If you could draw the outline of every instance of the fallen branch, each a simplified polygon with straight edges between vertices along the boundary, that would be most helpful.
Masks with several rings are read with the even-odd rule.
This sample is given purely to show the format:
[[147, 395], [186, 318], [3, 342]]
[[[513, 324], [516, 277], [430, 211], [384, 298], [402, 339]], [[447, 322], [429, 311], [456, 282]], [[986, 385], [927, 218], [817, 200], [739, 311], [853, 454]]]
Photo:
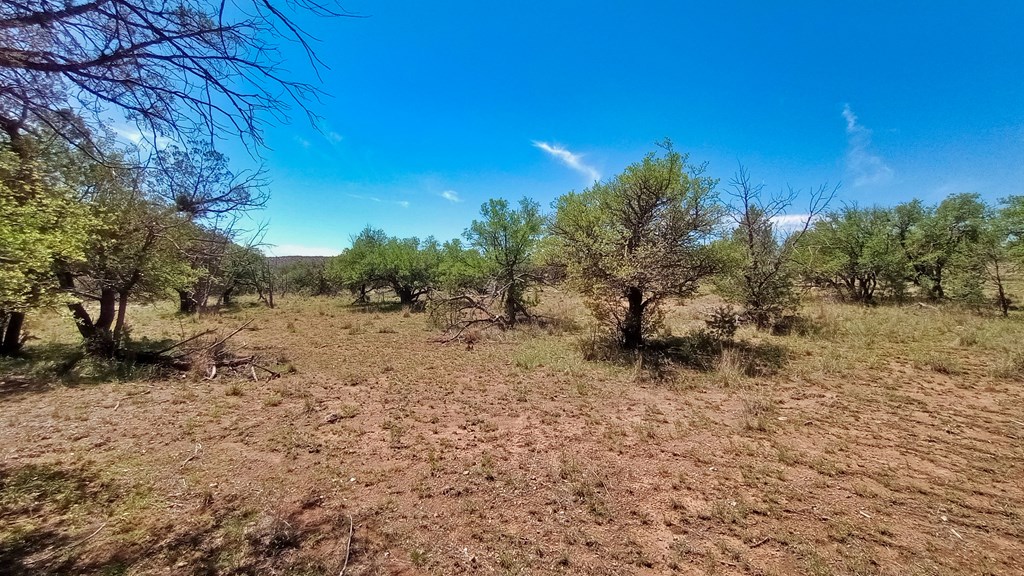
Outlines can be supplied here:
[[348, 516], [350, 527], [347, 543], [346, 546], [346, 551], [344, 563], [342, 568], [338, 576], [344, 576], [349, 562], [351, 547], [352, 538], [354, 530], [354, 524], [353, 519], [351, 515]]
[[211, 333], [215, 330], [210, 329], [194, 335], [193, 336], [174, 344], [173, 345], [158, 351], [153, 354], [158, 355], [164, 354], [184, 344], [188, 343]]
[[203, 351], [208, 351], [217, 347], [221, 345], [246, 327], [253, 322], [255, 318], [249, 320], [232, 332], [225, 337], [217, 341], [213, 344], [203, 349]]
[[[63, 551], [68, 551], [82, 544], [97, 535], [108, 523], [104, 522], [93, 532], [89, 535], [79, 540], [64, 548]], [[63, 550], [58, 548], [43, 556], [37, 558], [26, 560], [23, 564], [32, 564], [44, 561], [54, 556]]]
[[219, 360], [215, 362], [214, 366], [225, 367], [234, 367], [243, 366], [251, 363], [255, 360], [255, 356], [250, 356], [242, 358], [226, 360]]
[[270, 374], [272, 379], [281, 377], [281, 373], [270, 369], [258, 364], [254, 363], [252, 365], [256, 368], [258, 368]]

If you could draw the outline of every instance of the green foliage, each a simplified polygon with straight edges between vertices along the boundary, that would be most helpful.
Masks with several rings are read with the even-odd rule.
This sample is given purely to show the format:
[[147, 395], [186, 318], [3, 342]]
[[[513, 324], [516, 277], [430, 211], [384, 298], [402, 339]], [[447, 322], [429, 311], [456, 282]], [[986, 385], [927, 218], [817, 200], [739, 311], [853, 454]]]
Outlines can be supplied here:
[[894, 224], [894, 213], [881, 207], [863, 208], [848, 206], [840, 210], [831, 212], [816, 222], [799, 243], [795, 256], [806, 279], [816, 285], [834, 288], [838, 293], [855, 301], [872, 302], [879, 290], [889, 296], [903, 297], [910, 268], [906, 256], [901, 248]]
[[642, 346], [645, 339], [655, 332], [661, 320], [659, 305], [666, 297], [689, 297], [696, 292], [701, 281], [719, 270], [721, 262], [710, 241], [723, 212], [714, 191], [717, 181], [703, 175], [703, 166], [687, 166], [688, 157], [675, 152], [667, 142], [664, 155], [649, 154], [609, 181], [596, 184], [580, 193], [572, 192], [556, 200], [556, 213], [551, 228], [571, 285], [583, 294], [589, 307], [601, 323], [617, 332], [621, 345], [629, 349]]
[[285, 265], [276, 270], [277, 284], [281, 293], [292, 292], [315, 296], [321, 296], [335, 293], [338, 289], [328, 278], [326, 261], [322, 259], [314, 260], [299, 260]]
[[976, 282], [978, 270], [976, 259], [972, 255], [985, 219], [986, 206], [977, 194], [959, 194], [949, 196], [936, 207], [926, 207], [916, 200], [897, 207], [894, 211], [900, 243], [913, 270], [913, 281], [933, 299], [946, 297], [945, 282], [950, 274], [959, 276], [951, 279], [956, 286], [951, 296], [963, 300], [976, 300], [980, 295], [980, 285]]
[[361, 299], [365, 299], [368, 291], [384, 288], [392, 289], [404, 304], [412, 304], [432, 288], [437, 278], [441, 260], [442, 251], [435, 239], [429, 238], [424, 241], [414, 238], [401, 239], [387, 236], [383, 231], [367, 227], [353, 239], [352, 246], [340, 255], [331, 259], [326, 270], [328, 279], [359, 294]]
[[495, 283], [497, 293], [503, 309], [505, 322], [510, 326], [514, 326], [519, 315], [528, 316], [526, 292], [539, 278], [534, 274], [535, 262], [534, 258], [537, 245], [543, 233], [544, 221], [537, 202], [523, 197], [519, 202], [519, 209], [512, 209], [505, 199], [492, 199], [481, 206], [482, 219], [473, 221], [464, 234], [470, 246], [478, 251], [483, 257], [479, 260], [474, 259], [478, 270]]
[[0, 265], [0, 310], [7, 313], [51, 306], [65, 301], [67, 296], [60, 289], [53, 271], [57, 262], [78, 262], [84, 260], [89, 230], [95, 225], [92, 214], [77, 202], [73, 191], [60, 180], [44, 173], [44, 166], [36, 161], [26, 166], [10, 149], [4, 148], [0, 153]]
[[480, 292], [486, 290], [491, 267], [489, 262], [479, 250], [468, 248], [458, 239], [453, 239], [443, 244], [440, 249], [440, 258], [437, 274], [437, 287], [447, 293]]

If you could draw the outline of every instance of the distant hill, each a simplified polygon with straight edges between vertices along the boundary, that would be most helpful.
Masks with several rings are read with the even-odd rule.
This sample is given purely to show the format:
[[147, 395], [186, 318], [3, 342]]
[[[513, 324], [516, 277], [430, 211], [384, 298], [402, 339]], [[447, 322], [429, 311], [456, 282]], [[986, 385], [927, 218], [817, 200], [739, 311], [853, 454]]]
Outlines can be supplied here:
[[268, 256], [267, 258], [272, 268], [279, 269], [299, 262], [322, 263], [326, 262], [330, 258], [326, 256]]

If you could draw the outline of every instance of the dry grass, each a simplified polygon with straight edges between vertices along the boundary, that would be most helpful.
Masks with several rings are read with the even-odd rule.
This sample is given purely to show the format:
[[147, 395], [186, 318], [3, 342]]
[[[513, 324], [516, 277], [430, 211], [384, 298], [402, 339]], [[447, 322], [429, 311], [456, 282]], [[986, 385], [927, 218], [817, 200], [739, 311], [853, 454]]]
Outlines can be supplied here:
[[[225, 372], [211, 381], [198, 374], [160, 378], [145, 370], [82, 359], [69, 365], [75, 339], [69, 318], [31, 318], [33, 361], [6, 361], [0, 370], [18, 375], [0, 385], [0, 430], [5, 452], [0, 469], [0, 574], [338, 574], [346, 557], [349, 516], [355, 524], [347, 574], [481, 573], [486, 574], [1014, 574], [1024, 572], [1024, 485], [1024, 422], [1022, 318], [985, 318], [957, 309], [858, 307], [815, 301], [805, 310], [811, 324], [797, 335], [772, 336], [745, 330], [703, 369], [586, 361], [579, 345], [591, 328], [582, 307], [570, 296], [546, 294], [545, 314], [566, 319], [560, 328], [529, 328], [513, 333], [484, 332], [473, 346], [436, 344], [422, 313], [349, 308], [331, 299], [286, 299], [274, 311], [247, 305], [219, 315], [179, 318], [168, 304], [132, 310], [133, 336], [157, 342], [213, 327], [224, 333], [255, 317], [231, 343], [287, 372], [273, 382]], [[705, 297], [669, 311], [670, 333], [682, 336], [699, 327], [715, 298]]]

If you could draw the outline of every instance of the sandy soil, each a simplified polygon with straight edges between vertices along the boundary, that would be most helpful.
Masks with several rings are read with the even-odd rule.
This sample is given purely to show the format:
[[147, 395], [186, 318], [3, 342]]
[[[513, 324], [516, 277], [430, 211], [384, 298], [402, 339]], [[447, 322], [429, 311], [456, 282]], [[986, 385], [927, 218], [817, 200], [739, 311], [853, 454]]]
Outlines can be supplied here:
[[[211, 381], [199, 374], [75, 384], [8, 375], [0, 389], [0, 574], [878, 574], [1024, 574], [1024, 391], [1021, 382], [993, 375], [994, 353], [947, 338], [876, 341], [867, 355], [850, 334], [773, 338], [789, 351], [789, 362], [779, 373], [756, 377], [678, 368], [655, 377], [641, 367], [586, 362], [577, 348], [580, 334], [537, 331], [488, 337], [473, 347], [437, 343], [422, 314], [353, 311], [332, 300], [294, 300], [274, 310], [250, 308], [181, 325], [164, 311], [146, 318], [153, 336], [217, 326], [224, 334], [251, 316], [257, 320], [230, 342], [291, 373], [270, 381], [224, 371]], [[684, 309], [671, 318], [681, 329], [699, 315]], [[921, 362], [920, 349], [942, 360]]]

